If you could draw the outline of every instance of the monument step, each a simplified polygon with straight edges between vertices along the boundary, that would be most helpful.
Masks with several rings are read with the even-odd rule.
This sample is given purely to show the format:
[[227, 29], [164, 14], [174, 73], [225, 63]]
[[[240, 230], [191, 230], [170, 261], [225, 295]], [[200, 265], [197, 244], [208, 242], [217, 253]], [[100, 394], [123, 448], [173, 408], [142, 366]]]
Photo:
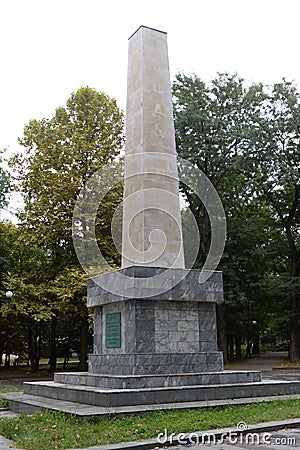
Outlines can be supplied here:
[[231, 371], [227, 371], [211, 372], [172, 374], [131, 375], [95, 374], [88, 372], [74, 372], [56, 373], [53, 380], [58, 383], [81, 385], [103, 388], [119, 389], [168, 387], [197, 385], [234, 384], [258, 382], [262, 380], [260, 371]]
[[155, 404], [189, 402], [215, 400], [276, 395], [287, 395], [300, 394], [300, 381], [289, 382], [276, 380], [265, 380], [261, 382], [220, 385], [208, 385], [186, 386], [151, 388], [129, 389], [109, 389], [97, 388], [88, 386], [74, 385], [52, 382], [30, 382], [24, 383], [24, 393], [26, 394], [58, 400], [105, 407], [144, 405]]
[[[110, 407], [111, 408], [60, 400], [15, 392], [12, 392], [1, 395], [8, 400], [11, 411], [24, 414], [31, 414], [45, 410], [59, 411], [75, 415], [83, 420], [87, 420], [93, 417], [103, 418], [108, 417], [112, 414], [128, 415], [141, 414], [156, 410], [189, 409], [206, 408], [212, 406], [219, 406], [236, 405], [285, 400], [291, 398], [290, 394], [280, 395], [249, 397], [230, 399], [200, 401], [173, 403], [167, 403], [143, 405], [134, 405]], [[292, 398], [300, 398], [300, 393], [292, 395]]]
[[68, 401], [64, 401], [56, 399], [15, 392], [3, 394], [3, 395], [8, 401], [11, 411], [23, 414], [31, 414], [45, 410], [59, 411], [75, 415], [84, 418], [90, 418], [96, 416], [104, 417], [109, 415], [107, 408]]

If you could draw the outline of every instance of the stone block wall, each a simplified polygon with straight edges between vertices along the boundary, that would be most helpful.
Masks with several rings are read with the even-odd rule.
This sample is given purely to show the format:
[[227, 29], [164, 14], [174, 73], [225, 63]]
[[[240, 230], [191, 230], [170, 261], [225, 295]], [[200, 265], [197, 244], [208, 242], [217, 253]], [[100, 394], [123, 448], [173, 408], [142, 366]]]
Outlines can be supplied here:
[[[217, 351], [217, 338], [215, 305], [211, 303], [170, 301], [127, 300], [122, 302], [118, 302], [94, 308], [94, 354], [157, 353], [184, 353]], [[121, 312], [121, 346], [116, 348], [107, 348], [105, 344], [106, 326], [106, 314], [116, 313]]]

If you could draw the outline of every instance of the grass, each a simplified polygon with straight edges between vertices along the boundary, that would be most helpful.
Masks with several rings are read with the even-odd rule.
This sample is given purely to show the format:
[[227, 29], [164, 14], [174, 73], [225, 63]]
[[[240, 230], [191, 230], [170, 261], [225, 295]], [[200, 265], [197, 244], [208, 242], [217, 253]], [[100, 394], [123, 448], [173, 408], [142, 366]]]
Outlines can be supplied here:
[[[79, 362], [78, 358], [72, 358], [74, 357], [70, 358], [69, 359], [65, 366], [66, 369], [73, 369], [78, 367], [79, 363]], [[40, 366], [38, 367], [45, 369], [49, 369], [49, 359], [40, 359], [39, 364]], [[57, 370], [64, 369], [64, 358], [57, 358], [56, 363]]]
[[[77, 363], [79, 362], [78, 358], [72, 357], [71, 356], [68, 360], [68, 363]], [[45, 364], [47, 365], [49, 361], [49, 358], [41, 358], [39, 361], [40, 364]], [[64, 360], [64, 358], [57, 357], [56, 361], [59, 363], [63, 364]]]
[[247, 405], [221, 407], [182, 411], [159, 411], [151, 412], [141, 416], [121, 417], [113, 415], [108, 419], [96, 420], [84, 422], [73, 416], [55, 412], [48, 412], [36, 414], [32, 416], [22, 415], [14, 419], [0, 419], [0, 434], [14, 441], [16, 445], [29, 450], [44, 450], [76, 448], [152, 438], [156, 437], [158, 433], [167, 429], [169, 434], [173, 433], [188, 432], [236, 426], [238, 422], [244, 421], [249, 424], [300, 417], [300, 400], [290, 399], [267, 403], [259, 403]]
[[17, 387], [14, 387], [8, 384], [4, 384], [3, 382], [1, 383], [0, 384], [0, 408], [6, 408], [8, 407], [8, 403], [6, 399], [4, 399], [1, 395], [1, 393], [4, 393], [14, 391], [20, 391], [21, 389]]
[[300, 362], [293, 362], [288, 359], [283, 359], [277, 367], [283, 368], [286, 367], [288, 368], [293, 367], [299, 367], [300, 370]]

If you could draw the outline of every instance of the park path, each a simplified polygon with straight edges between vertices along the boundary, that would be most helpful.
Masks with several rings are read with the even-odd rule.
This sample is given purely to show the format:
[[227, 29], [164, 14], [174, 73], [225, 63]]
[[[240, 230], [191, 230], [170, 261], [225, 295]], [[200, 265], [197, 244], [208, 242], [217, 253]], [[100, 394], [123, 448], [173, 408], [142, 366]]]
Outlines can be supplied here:
[[284, 359], [288, 357], [288, 352], [284, 351], [278, 352], [267, 352], [261, 355], [255, 356], [249, 359], [244, 359], [241, 361], [234, 363], [230, 368], [230, 370], [247, 370], [269, 371], [278, 366], [282, 361]]

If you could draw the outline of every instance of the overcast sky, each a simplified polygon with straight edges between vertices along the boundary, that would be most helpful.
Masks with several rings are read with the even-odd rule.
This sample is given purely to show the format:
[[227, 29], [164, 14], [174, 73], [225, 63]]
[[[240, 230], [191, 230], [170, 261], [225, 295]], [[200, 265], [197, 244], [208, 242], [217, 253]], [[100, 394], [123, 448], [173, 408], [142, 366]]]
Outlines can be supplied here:
[[300, 84], [299, 22], [300, 12], [299, 0], [148, 0], [83, 0], [2, 0], [0, 6], [1, 77], [0, 90], [0, 148], [8, 147], [13, 151], [25, 125], [32, 118], [51, 117], [56, 107], [63, 105], [71, 93], [82, 86], [89, 86], [103, 91], [116, 99], [121, 107], [125, 109], [126, 95], [127, 55], [128, 38], [141, 24], [168, 32], [168, 39], [171, 79], [178, 70], [188, 73], [194, 72], [207, 82], [219, 71], [237, 72], [248, 81], [261, 81], [267, 84], [285, 77]]

